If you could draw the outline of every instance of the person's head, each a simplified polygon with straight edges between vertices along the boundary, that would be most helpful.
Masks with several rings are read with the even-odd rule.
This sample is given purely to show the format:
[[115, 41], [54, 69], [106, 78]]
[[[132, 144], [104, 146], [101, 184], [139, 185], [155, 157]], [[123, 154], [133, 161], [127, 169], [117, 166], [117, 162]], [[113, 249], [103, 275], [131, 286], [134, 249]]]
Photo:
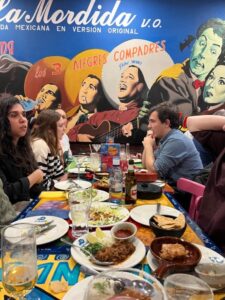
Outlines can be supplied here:
[[52, 154], [57, 156], [58, 152], [59, 144], [60, 137], [59, 139], [60, 133], [64, 130], [60, 130], [64, 128], [63, 121], [59, 114], [56, 111], [48, 109], [40, 112], [40, 113], [35, 121], [34, 128], [33, 126], [32, 133], [32, 137], [33, 139], [40, 138], [44, 140], [48, 145]]
[[1, 99], [0, 102], [0, 155], [5, 155], [10, 156], [15, 163], [20, 166], [29, 173], [33, 171], [37, 168], [37, 164], [34, 157], [30, 144], [29, 134], [28, 127], [28, 123], [25, 112], [20, 102], [16, 97], [10, 96], [11, 97]]
[[148, 93], [147, 92], [148, 88], [146, 83], [142, 72], [139, 67], [138, 67], [134, 65], [131, 65], [121, 73], [121, 76], [119, 84], [118, 97], [121, 103], [128, 103], [132, 101], [133, 100], [137, 100], [141, 102], [144, 100], [143, 93], [144, 92]]
[[217, 104], [225, 102], [225, 61], [220, 61], [216, 66], [210, 73], [207, 78], [205, 84], [203, 92], [203, 98], [205, 102], [211, 105]]
[[221, 19], [210, 19], [205, 23], [200, 26], [197, 32], [197, 36], [191, 52], [190, 59], [190, 67], [191, 71], [195, 76], [201, 80], [204, 80], [209, 73], [215, 66], [218, 60], [220, 55], [224, 52], [225, 44], [225, 22]]
[[60, 108], [55, 110], [60, 116], [63, 121], [63, 122], [65, 129], [66, 129], [68, 121], [67, 123], [67, 117], [66, 112], [62, 109]]
[[96, 107], [103, 94], [103, 90], [101, 81], [96, 75], [90, 74], [82, 81], [82, 83], [79, 92], [79, 102], [81, 106], [89, 111], [93, 111]]
[[152, 131], [155, 138], [159, 138], [160, 139], [166, 135], [171, 129], [176, 129], [179, 127], [180, 123], [179, 118], [179, 114], [176, 106], [171, 105], [166, 103], [161, 103], [150, 110], [149, 122], [148, 129]]
[[6, 141], [11, 142], [16, 146], [19, 140], [19, 139], [25, 137], [27, 134], [28, 126], [28, 122], [26, 117], [26, 113], [23, 108], [18, 99], [12, 96], [8, 98], [1, 99], [0, 104], [0, 111], [1, 141], [3, 144], [3, 141], [8, 140]]
[[57, 85], [50, 83], [49, 84], [45, 84], [38, 93], [36, 97], [36, 100], [40, 100], [41, 102], [38, 106], [38, 108], [40, 111], [46, 109], [54, 109], [59, 108], [61, 101], [61, 96], [60, 91]]

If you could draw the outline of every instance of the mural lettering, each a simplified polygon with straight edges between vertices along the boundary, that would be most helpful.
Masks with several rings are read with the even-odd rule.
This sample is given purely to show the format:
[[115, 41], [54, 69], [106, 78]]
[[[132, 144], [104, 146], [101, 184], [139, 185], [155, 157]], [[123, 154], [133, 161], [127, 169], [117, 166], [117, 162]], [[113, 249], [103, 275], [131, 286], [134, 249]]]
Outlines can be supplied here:
[[12, 40], [10, 41], [0, 41], [0, 55], [4, 54], [8, 54], [13, 55], [14, 53], [14, 41]]
[[[59, 24], [66, 21], [68, 25], [74, 24], [79, 25], [86, 25], [90, 24], [93, 26], [99, 25], [104, 26], [118, 26], [127, 27], [133, 22], [136, 17], [136, 15], [130, 13], [122, 12], [116, 15], [121, 2], [120, 1], [116, 1], [112, 10], [101, 13], [102, 5], [98, 5], [96, 10], [94, 10], [94, 7], [96, 0], [91, 0], [86, 10], [82, 10], [77, 13], [68, 9], [66, 12], [60, 9], [52, 12], [52, 8], [53, 0], [46, 1], [44, 0], [40, 0], [33, 14], [28, 13], [27, 11], [23, 11], [20, 9], [13, 8], [8, 10], [4, 15], [0, 17], [0, 21], [5, 21], [8, 23], [17, 23], [23, 20], [27, 23], [31, 23], [35, 22], [39, 23], [42, 22], [46, 24], [52, 23], [53, 24]], [[5, 11], [10, 4], [11, 0], [0, 0], [0, 12]]]

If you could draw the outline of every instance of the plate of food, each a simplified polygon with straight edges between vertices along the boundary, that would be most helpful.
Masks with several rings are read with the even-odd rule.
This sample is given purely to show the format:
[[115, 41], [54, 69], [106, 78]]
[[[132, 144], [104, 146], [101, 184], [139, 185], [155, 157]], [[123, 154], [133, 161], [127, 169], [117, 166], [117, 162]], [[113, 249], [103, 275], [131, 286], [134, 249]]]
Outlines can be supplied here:
[[64, 297], [63, 300], [72, 300], [76, 299], [83, 300], [107, 300], [137, 299], [154, 300], [162, 300], [167, 299], [164, 288], [160, 282], [151, 275], [141, 270], [136, 269], [132, 268], [125, 268], [121, 269], [114, 269], [103, 272], [97, 275], [86, 278], [71, 288]]
[[[80, 202], [84, 201], [87, 196], [87, 199], [90, 199], [90, 192], [92, 196], [92, 202], [101, 202], [105, 201], [109, 199], [109, 193], [105, 191], [100, 190], [92, 188], [93, 189], [80, 190], [80, 191], [78, 190], [74, 192], [74, 195], [76, 195], [76, 201]], [[80, 201], [79, 200], [80, 197]]]
[[[145, 256], [146, 250], [144, 245], [142, 241], [135, 237], [133, 241], [116, 241], [112, 236], [110, 231], [103, 231], [97, 228], [95, 232], [86, 234], [75, 241], [74, 244], [80, 247], [82, 249], [76, 248], [71, 248], [71, 254], [75, 261], [84, 266], [89, 267], [93, 269], [102, 271], [107, 270], [111, 268], [125, 268], [132, 267], [140, 263]], [[95, 258], [104, 262], [112, 261], [113, 265], [105, 266], [95, 264], [90, 260], [88, 255], [84, 254], [82, 248], [83, 248], [94, 255]]]
[[[109, 190], [109, 176], [104, 176], [97, 178], [96, 176], [97, 181], [93, 183], [93, 186], [99, 189], [104, 190]], [[103, 172], [102, 174], [104, 174]], [[106, 172], [105, 174], [107, 174]]]
[[66, 293], [62, 299], [65, 300], [72, 300], [76, 299], [83, 300], [85, 295], [85, 291], [89, 283], [93, 277], [94, 276], [90, 276], [80, 281], [70, 288], [70, 290]]
[[[36, 225], [38, 229], [40, 229], [39, 234], [37, 231], [36, 236], [36, 243], [37, 245], [41, 245], [54, 241], [58, 239], [67, 233], [69, 226], [68, 222], [61, 218], [53, 216], [46, 216], [42, 215], [44, 216], [34, 216], [21, 219], [12, 223], [12, 224], [27, 223], [31, 224]], [[46, 228], [43, 227], [46, 226]], [[48, 226], [49, 223], [49, 228]]]
[[[147, 226], [149, 226], [149, 220], [152, 216], [156, 214], [157, 210], [157, 205], [141, 205], [134, 208], [130, 211], [130, 215], [132, 219], [141, 224]], [[180, 214], [180, 211], [168, 206], [160, 206], [160, 210], [159, 214], [164, 215], [170, 215], [176, 217]]]
[[[126, 221], [129, 217], [129, 211], [125, 208], [121, 206], [114, 204], [106, 202], [107, 203], [101, 202], [103, 203], [93, 202], [90, 209], [89, 220], [89, 227], [93, 228], [100, 227], [110, 227], [118, 223]], [[72, 221], [71, 217], [71, 214], [69, 212], [69, 217]]]
[[[194, 244], [200, 251], [202, 255], [201, 259], [199, 263], [199, 264], [208, 263], [214, 263], [225, 264], [225, 260], [223, 256], [211, 249], [204, 246], [198, 244]], [[146, 258], [147, 258], [147, 261], [152, 271], [155, 271], [158, 267], [158, 263], [157, 261], [151, 253], [151, 251], [148, 251]]]
[[79, 174], [77, 173], [82, 174], [86, 174], [87, 173], [86, 168], [82, 167], [78, 168], [76, 167], [74, 168], [68, 169], [68, 173]]
[[66, 180], [62, 181], [55, 181], [54, 186], [55, 188], [59, 190], [63, 190], [65, 191], [69, 189], [73, 184], [74, 182], [74, 186], [76, 186], [82, 188], [88, 188], [92, 186], [93, 185], [89, 182], [84, 180]]

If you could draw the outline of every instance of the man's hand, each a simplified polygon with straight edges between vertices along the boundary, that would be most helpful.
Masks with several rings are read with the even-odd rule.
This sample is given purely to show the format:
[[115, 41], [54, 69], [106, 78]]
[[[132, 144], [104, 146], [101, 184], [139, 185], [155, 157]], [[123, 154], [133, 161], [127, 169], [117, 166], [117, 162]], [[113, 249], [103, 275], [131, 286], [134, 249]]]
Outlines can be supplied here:
[[149, 132], [148, 130], [148, 132], [142, 143], [143, 143], [144, 148], [148, 148], [150, 145], [153, 149], [155, 146], [155, 138], [153, 136], [152, 132]]
[[92, 142], [92, 141], [94, 138], [94, 136], [87, 134], [78, 134], [77, 137], [77, 141], [82, 142]]
[[132, 135], [133, 126], [131, 122], [128, 123], [122, 126], [122, 134], [127, 137], [133, 136]]

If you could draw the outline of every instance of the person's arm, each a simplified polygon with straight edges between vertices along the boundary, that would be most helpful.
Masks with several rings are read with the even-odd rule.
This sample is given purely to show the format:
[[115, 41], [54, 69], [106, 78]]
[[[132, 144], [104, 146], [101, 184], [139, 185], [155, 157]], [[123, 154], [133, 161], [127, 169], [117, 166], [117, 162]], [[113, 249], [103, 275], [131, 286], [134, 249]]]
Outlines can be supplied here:
[[192, 132], [208, 130], [225, 130], [225, 118], [224, 116], [212, 115], [204, 115], [200, 116], [191, 116], [187, 118], [187, 128]]
[[151, 136], [153, 135], [147, 135], [144, 139], [142, 143], [143, 143], [144, 149], [142, 158], [142, 162], [144, 167], [145, 168], [150, 172], [157, 172], [154, 165], [155, 159], [154, 155], [154, 151], [155, 139]]
[[40, 139], [36, 140], [32, 143], [32, 148], [34, 155], [39, 167], [44, 174], [43, 183], [44, 189], [45, 187], [48, 191], [53, 185], [53, 179], [60, 177], [64, 175], [64, 172], [63, 167], [59, 159], [55, 161], [53, 156], [51, 156], [49, 147], [48, 146], [44, 140]]
[[31, 173], [31, 174], [27, 176], [29, 183], [29, 184], [30, 189], [33, 185], [41, 183], [43, 180], [44, 174], [42, 170], [38, 169], [36, 169], [36, 170]]
[[[0, 167], [0, 177], [3, 183], [4, 190], [11, 202], [13, 204], [17, 202], [25, 200], [29, 200], [30, 196], [30, 188], [36, 183], [37, 183], [34, 177], [36, 177], [37, 174], [35, 176], [31, 176], [31, 179], [32, 183], [30, 183], [29, 178], [25, 176], [21, 177], [19, 177], [17, 181], [11, 182], [8, 180], [4, 170]], [[15, 165], [14, 172], [20, 174], [17, 167]], [[38, 175], [37, 178], [38, 177], [37, 181], [41, 180], [40, 179]]]

